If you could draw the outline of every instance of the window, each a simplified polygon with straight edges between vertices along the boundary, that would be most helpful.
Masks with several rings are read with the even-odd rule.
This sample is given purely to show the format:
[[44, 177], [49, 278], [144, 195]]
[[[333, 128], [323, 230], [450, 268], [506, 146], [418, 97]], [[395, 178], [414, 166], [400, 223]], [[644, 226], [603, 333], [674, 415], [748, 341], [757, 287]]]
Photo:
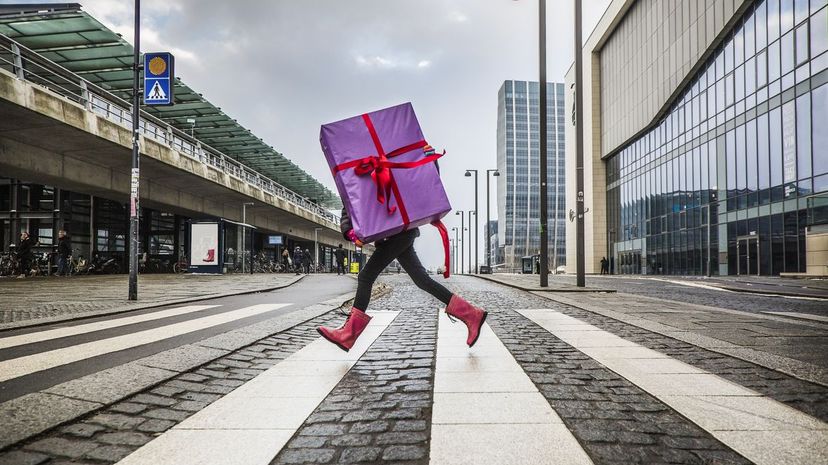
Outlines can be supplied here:
[[768, 82], [772, 82], [780, 77], [780, 42], [776, 41], [769, 46], [767, 52], [768, 76]]
[[779, 38], [780, 34], [779, 0], [768, 0], [767, 5], [767, 24], [768, 42], [771, 42]]
[[746, 131], [746, 172], [747, 188], [749, 192], [754, 192], [758, 190], [757, 167], [757, 159], [756, 120], [751, 120], [745, 125]]
[[789, 32], [782, 37], [781, 42], [781, 52], [780, 50], [782, 73], [783, 76], [794, 69], [794, 39], [793, 32]]
[[782, 184], [782, 136], [781, 115], [780, 108], [777, 108], [768, 113], [770, 142], [770, 178], [772, 187], [779, 186]]
[[797, 166], [798, 179], [810, 178], [812, 172], [811, 168], [811, 115], [810, 94], [804, 94], [796, 99], [796, 122]]
[[733, 129], [726, 134], [726, 146], [727, 168], [727, 181], [728, 197], [732, 196], [737, 185], [736, 174], [736, 149], [735, 134]]
[[762, 114], [757, 120], [757, 133], [758, 177], [758, 189], [766, 189], [770, 187], [769, 166], [770, 161], [769, 156], [768, 131], [768, 114]]
[[810, 36], [812, 56], [817, 57], [828, 49], [828, 8], [824, 8], [813, 16], [810, 22], [811, 26], [810, 31]]
[[[813, 157], [813, 175], [820, 175], [824, 173], [828, 173], [828, 156], [825, 156], [824, 150], [828, 145], [828, 131], [824, 130], [824, 125], [814, 124], [812, 127], [812, 147], [818, 147], [822, 151], [821, 155]], [[828, 85], [824, 84], [811, 92], [812, 102], [811, 106], [813, 110], [812, 116], [812, 120], [820, 122], [828, 121]]]
[[804, 23], [796, 29], [796, 56], [795, 58], [797, 67], [809, 59], [808, 44], [809, 39], [808, 32], [808, 24]]

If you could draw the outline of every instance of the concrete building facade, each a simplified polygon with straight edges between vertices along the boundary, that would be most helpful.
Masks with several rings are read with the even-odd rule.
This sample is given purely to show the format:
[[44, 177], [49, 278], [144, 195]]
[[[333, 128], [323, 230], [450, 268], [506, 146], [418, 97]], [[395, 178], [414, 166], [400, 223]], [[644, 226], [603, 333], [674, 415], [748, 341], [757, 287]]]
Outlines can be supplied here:
[[[828, 11], [825, 0], [678, 0], [672, 3], [654, 0], [613, 0], [583, 47], [583, 83], [574, 83], [574, 67], [566, 75], [566, 89], [575, 84], [584, 88], [584, 147], [586, 272], [599, 273], [601, 257], [609, 257], [615, 273], [648, 274], [762, 274], [816, 272], [826, 266], [826, 260], [808, 251], [817, 249], [826, 218], [825, 204], [828, 193], [828, 159], [825, 136], [816, 129], [828, 110]], [[567, 223], [567, 250], [569, 271], [575, 270], [575, 223]], [[574, 143], [567, 146], [566, 175], [573, 180], [576, 172]], [[567, 187], [567, 208], [575, 209], [574, 181]], [[566, 126], [568, 140], [574, 140], [575, 129], [571, 121]], [[573, 106], [573, 91], [566, 92], [567, 109]]]
[[[521, 257], [540, 254], [540, 229], [539, 206], [540, 201], [539, 160], [539, 87], [537, 82], [517, 81], [505, 81], [498, 93], [497, 167], [501, 175], [497, 177], [498, 239], [498, 253], [494, 255], [503, 259], [496, 262], [508, 269], [519, 268]], [[564, 88], [562, 83], [547, 83], [547, 152], [549, 261], [551, 269], [565, 263], [565, 222], [564, 129]]]

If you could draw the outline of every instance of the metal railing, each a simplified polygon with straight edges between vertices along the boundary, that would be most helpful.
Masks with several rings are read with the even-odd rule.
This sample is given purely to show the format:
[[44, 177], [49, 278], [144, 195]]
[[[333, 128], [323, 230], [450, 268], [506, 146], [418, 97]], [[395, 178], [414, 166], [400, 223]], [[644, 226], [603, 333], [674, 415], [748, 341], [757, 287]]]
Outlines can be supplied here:
[[[0, 68], [14, 74], [17, 78], [39, 85], [76, 103], [97, 114], [130, 130], [132, 126], [131, 104], [110, 92], [51, 61], [0, 33]], [[305, 198], [193, 137], [142, 110], [138, 128], [143, 135], [166, 145], [190, 158], [230, 176], [249, 183], [304, 210], [336, 223], [338, 218], [320, 205]]]

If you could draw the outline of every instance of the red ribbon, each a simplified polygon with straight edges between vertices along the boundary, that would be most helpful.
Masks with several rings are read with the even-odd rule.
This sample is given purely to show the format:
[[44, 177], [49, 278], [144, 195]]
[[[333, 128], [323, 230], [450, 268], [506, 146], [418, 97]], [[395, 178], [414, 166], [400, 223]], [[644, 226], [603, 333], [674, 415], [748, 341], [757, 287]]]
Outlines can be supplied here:
[[[378, 154], [336, 165], [332, 171], [334, 175], [340, 171], [352, 168], [358, 176], [370, 175], [377, 189], [377, 201], [383, 205], [388, 199], [387, 208], [389, 214], [393, 214], [397, 208], [391, 206], [390, 201], [392, 194], [396, 199], [405, 226], [411, 223], [391, 169], [408, 169], [424, 165], [435, 161], [444, 155], [445, 151], [441, 154], [430, 155], [416, 161], [406, 162], [392, 162], [387, 159], [398, 156], [416, 149], [423, 148], [428, 145], [424, 139], [395, 150], [386, 154], [382, 146], [375, 128], [368, 114], [363, 114], [362, 116]], [[450, 278], [450, 258], [448, 232], [445, 226], [439, 219], [430, 223], [437, 228], [441, 236], [444, 250], [444, 278]]]

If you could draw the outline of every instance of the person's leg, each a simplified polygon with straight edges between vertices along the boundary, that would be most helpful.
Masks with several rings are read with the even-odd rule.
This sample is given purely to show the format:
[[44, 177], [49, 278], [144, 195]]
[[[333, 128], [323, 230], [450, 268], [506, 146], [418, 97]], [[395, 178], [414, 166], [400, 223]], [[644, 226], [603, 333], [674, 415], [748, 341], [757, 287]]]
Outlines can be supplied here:
[[447, 305], [450, 303], [453, 294], [446, 288], [430, 277], [418, 257], [413, 245], [411, 245], [397, 257], [398, 260], [403, 269], [407, 272], [414, 282], [420, 289], [424, 290]]
[[410, 241], [400, 237], [395, 237], [384, 242], [381, 242], [376, 245], [375, 252], [371, 256], [363, 269], [359, 271], [358, 280], [358, 286], [353, 306], [365, 312], [370, 301], [371, 293], [373, 284], [379, 275], [397, 256], [400, 252], [406, 248], [410, 247], [413, 240], [413, 236]]

